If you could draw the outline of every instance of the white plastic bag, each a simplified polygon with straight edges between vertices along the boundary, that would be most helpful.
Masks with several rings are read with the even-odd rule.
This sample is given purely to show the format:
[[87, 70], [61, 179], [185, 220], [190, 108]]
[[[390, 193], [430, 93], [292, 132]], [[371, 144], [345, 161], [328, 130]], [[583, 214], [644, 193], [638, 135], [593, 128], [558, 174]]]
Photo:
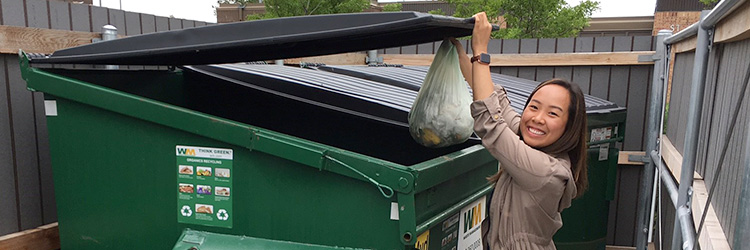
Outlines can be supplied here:
[[472, 99], [468, 89], [468, 85], [462, 75], [455, 46], [448, 40], [444, 40], [436, 54], [409, 114], [408, 120], [410, 129], [410, 133], [416, 142], [424, 146], [434, 148], [443, 147], [462, 143], [470, 137], [473, 131], [473, 119], [470, 113], [470, 106]]

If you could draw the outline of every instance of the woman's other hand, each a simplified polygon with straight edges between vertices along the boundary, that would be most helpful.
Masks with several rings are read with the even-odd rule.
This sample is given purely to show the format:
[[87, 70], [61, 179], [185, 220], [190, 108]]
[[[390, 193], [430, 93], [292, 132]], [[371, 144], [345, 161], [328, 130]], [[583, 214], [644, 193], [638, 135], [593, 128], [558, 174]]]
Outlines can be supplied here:
[[472, 66], [470, 61], [470, 57], [467, 54], [460, 41], [452, 37], [448, 40], [456, 47], [457, 55], [458, 55], [459, 63], [462, 74], [469, 86], [473, 89], [472, 80]]

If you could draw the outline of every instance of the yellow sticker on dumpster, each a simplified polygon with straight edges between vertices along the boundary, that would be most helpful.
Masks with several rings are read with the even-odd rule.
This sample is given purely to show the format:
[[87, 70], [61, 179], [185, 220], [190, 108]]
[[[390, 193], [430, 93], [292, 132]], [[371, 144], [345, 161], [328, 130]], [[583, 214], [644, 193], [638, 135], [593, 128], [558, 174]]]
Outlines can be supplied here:
[[232, 228], [232, 196], [232, 167], [233, 153], [232, 149], [214, 148], [176, 145], [177, 197], [177, 222], [182, 223], [219, 227]]
[[429, 249], [429, 231], [430, 230], [426, 231], [417, 237], [417, 241], [415, 244], [415, 249], [421, 250], [425, 250]]

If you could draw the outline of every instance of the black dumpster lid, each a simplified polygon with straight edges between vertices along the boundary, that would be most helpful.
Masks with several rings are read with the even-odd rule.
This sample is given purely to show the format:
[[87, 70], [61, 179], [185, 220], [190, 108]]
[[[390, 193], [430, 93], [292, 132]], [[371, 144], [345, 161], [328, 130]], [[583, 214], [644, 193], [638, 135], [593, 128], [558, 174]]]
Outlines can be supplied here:
[[[321, 70], [381, 82], [390, 85], [397, 86], [413, 90], [418, 91], [430, 67], [423, 66], [385, 67], [357, 66], [340, 65], [334, 66], [324, 65], [316, 68]], [[521, 112], [528, 97], [534, 89], [540, 82], [496, 73], [491, 74], [493, 82], [502, 84], [506, 89], [512, 106], [516, 111]], [[587, 113], [617, 112], [615, 111], [626, 110], [607, 100], [593, 96], [585, 95]]]
[[381, 12], [377, 13], [360, 13], [291, 17], [222, 24], [135, 36], [60, 50], [48, 56], [31, 58], [34, 63], [108, 64], [129, 65], [197, 65], [256, 61], [321, 55], [411, 45], [441, 40], [447, 37], [457, 37], [470, 35], [473, 27], [473, 18], [466, 19], [413, 12]]

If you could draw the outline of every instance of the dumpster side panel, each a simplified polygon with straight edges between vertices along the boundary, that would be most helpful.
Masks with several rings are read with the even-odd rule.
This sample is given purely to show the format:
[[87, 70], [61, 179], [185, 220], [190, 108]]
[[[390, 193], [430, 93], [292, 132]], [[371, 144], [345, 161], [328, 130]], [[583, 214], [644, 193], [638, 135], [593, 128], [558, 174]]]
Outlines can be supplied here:
[[[327, 245], [389, 249], [403, 248], [398, 237], [398, 221], [389, 219], [392, 199], [385, 199], [372, 184], [337, 174], [305, 166], [286, 159], [232, 145], [61, 98], [57, 98], [59, 116], [49, 117], [48, 121], [57, 200], [61, 243], [63, 249], [166, 249], [173, 247], [184, 227], [233, 235], [246, 235], [260, 238]], [[180, 212], [176, 208], [178, 187], [175, 145], [184, 145], [232, 149], [234, 153], [233, 168], [233, 228], [222, 228], [176, 223]]]

